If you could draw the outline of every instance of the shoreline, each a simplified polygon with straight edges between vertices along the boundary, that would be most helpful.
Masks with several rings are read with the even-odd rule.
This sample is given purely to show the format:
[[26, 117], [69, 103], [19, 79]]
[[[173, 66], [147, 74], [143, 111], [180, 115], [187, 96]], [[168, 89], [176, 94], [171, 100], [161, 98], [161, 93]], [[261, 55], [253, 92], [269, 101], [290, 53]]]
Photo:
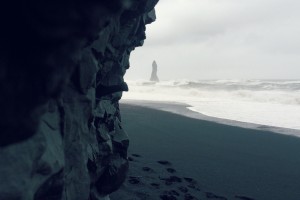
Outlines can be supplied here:
[[300, 130], [295, 129], [291, 129], [266, 125], [252, 123], [220, 118], [208, 116], [192, 110], [191, 105], [184, 103], [169, 101], [160, 101], [142, 100], [122, 99], [119, 104], [124, 104], [133, 105], [160, 110], [172, 113], [177, 114], [194, 119], [204, 120], [220, 124], [232, 126], [243, 128], [252, 129], [262, 131], [266, 131], [270, 132], [274, 134], [281, 134], [294, 137], [300, 138]]

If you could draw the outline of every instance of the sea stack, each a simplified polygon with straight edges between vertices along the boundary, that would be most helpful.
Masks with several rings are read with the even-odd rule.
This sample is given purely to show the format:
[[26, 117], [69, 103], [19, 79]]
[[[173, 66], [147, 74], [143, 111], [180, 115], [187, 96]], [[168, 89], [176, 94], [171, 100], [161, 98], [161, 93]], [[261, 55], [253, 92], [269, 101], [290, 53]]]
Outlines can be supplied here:
[[157, 75], [157, 64], [155, 60], [154, 60], [152, 64], [152, 71], [150, 81], [159, 82], [159, 79]]

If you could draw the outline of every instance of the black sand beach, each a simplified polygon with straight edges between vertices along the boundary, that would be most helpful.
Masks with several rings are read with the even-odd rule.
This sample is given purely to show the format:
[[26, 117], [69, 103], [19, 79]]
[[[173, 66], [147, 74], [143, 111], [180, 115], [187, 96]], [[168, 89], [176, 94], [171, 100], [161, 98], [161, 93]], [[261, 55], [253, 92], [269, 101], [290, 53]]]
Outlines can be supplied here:
[[[230, 126], [202, 120], [194, 119], [171, 113], [127, 104], [121, 104], [122, 120], [131, 142], [129, 151], [130, 161], [130, 171], [126, 182], [121, 190], [111, 195], [111, 200], [124, 199], [194, 199], [207, 199], [282, 200], [300, 200], [300, 138], [263, 131]], [[156, 161], [168, 161], [169, 163], [160, 163]]]

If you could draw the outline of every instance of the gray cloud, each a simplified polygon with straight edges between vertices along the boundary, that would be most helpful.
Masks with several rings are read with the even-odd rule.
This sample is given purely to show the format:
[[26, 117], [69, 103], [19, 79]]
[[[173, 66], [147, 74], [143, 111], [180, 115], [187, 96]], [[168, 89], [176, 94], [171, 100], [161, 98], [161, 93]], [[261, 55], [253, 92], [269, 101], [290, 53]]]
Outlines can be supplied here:
[[131, 57], [131, 67], [126, 77], [130, 79], [147, 78], [153, 58], [158, 61], [161, 79], [186, 78], [198, 79], [217, 78], [300, 78], [300, 59], [298, 59], [300, 51], [300, 29], [299, 25], [300, 17], [300, 2], [295, 0], [172, 0], [161, 0], [157, 6], [157, 21], [147, 27], [147, 39], [143, 48], [135, 51]]

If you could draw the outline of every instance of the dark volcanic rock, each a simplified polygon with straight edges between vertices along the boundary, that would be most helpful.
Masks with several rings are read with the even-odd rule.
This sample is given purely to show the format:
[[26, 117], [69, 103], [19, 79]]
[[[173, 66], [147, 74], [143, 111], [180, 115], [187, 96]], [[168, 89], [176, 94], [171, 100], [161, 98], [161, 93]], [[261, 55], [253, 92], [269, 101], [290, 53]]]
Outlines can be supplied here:
[[77, 1], [45, 1], [31, 0], [29, 1], [7, 1], [1, 5], [0, 10], [1, 31], [0, 36], [0, 144], [0, 199], [48, 199], [97, 200], [106, 199], [106, 195], [117, 189], [125, 179], [128, 167], [127, 152], [129, 140], [125, 131], [123, 130], [119, 104], [123, 91], [128, 91], [128, 87], [122, 78], [129, 67], [129, 59], [131, 51], [142, 45], [145, 38], [145, 25], [155, 20], [155, 14], [154, 7], [158, 0], [147, 0], [133, 1], [129, 0]]
[[60, 170], [58, 173], [53, 175], [40, 186], [34, 196], [34, 200], [60, 200], [62, 196], [63, 188], [63, 170]]
[[105, 195], [109, 194], [117, 190], [122, 184], [125, 181], [128, 169], [128, 161], [124, 159], [122, 159], [118, 157], [114, 157], [109, 161], [109, 165], [108, 165], [103, 173], [103, 175], [99, 177], [95, 185], [97, 189], [97, 190], [100, 194]]

